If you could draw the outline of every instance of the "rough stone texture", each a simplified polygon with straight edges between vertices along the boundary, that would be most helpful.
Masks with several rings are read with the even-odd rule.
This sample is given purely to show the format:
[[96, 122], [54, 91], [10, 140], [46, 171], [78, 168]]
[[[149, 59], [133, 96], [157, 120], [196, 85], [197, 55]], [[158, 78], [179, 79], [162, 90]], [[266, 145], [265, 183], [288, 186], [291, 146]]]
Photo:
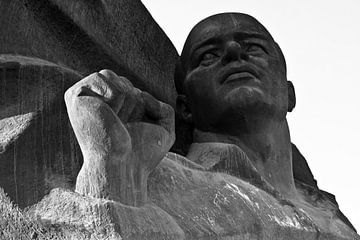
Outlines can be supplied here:
[[[260, 190], [252, 181], [258, 174], [246, 172], [249, 183], [231, 171], [223, 171], [228, 165], [235, 166], [236, 160], [217, 165], [214, 172], [183, 157], [169, 153], [149, 177], [149, 197], [151, 202], [138, 208], [123, 205], [119, 202], [82, 196], [69, 190], [73, 189], [78, 172], [82, 163], [82, 156], [69, 123], [63, 100], [64, 91], [88, 73], [107, 68], [127, 77], [136, 87], [149, 92], [157, 98], [174, 106], [176, 96], [172, 81], [172, 73], [177, 54], [169, 40], [153, 20], [139, 0], [105, 1], [16, 0], [0, 2], [0, 92], [0, 164], [0, 184], [16, 203], [22, 207], [34, 204], [53, 188], [62, 187], [54, 190], [40, 202], [32, 207], [29, 212], [46, 222], [83, 227], [93, 232], [93, 238], [158, 239], [350, 239], [360, 239], [352, 229], [351, 224], [340, 211], [333, 195], [319, 190], [305, 160], [297, 150], [293, 152], [296, 189], [305, 202], [284, 201], [273, 194], [260, 182]], [[246, 161], [240, 166], [249, 166]], [[239, 174], [245, 174], [242, 169]]]
[[82, 156], [68, 118], [66, 109], [63, 99], [63, 92], [81, 78], [79, 74], [71, 70], [40, 59], [8, 55], [0, 55], [0, 134], [1, 138], [0, 143], [1, 152], [0, 157], [0, 184], [13, 200], [22, 207], [33, 204], [39, 200], [54, 187], [61, 187], [72, 188], [75, 183], [76, 176], [82, 164]]
[[[248, 183], [227, 174], [204, 171], [182, 165], [189, 160], [179, 155], [169, 153], [149, 177], [149, 196], [152, 202], [139, 208], [134, 208], [111, 201], [86, 197], [66, 190], [55, 189], [39, 203], [30, 209], [31, 214], [39, 215], [41, 220], [47, 222], [70, 224], [89, 229], [94, 232], [94, 236], [100, 233], [105, 233], [111, 236], [119, 235], [125, 239], [251, 239], [262, 240], [275, 239], [279, 240], [300, 239], [355, 240], [360, 238], [341, 221], [333, 219], [329, 226], [323, 221], [323, 226], [315, 225], [316, 220], [319, 224], [319, 219], [314, 219], [314, 212], [320, 213], [320, 208], [313, 208], [313, 212], [305, 205], [299, 207], [301, 203], [295, 203], [296, 207], [282, 203], [267, 193]], [[329, 213], [324, 219], [331, 220], [331, 215]]]
[[317, 188], [317, 181], [315, 180], [313, 175], [306, 160], [299, 150], [295, 144], [292, 144], [292, 151], [293, 167], [294, 179], [298, 181]]
[[176, 95], [172, 78], [174, 63], [178, 56], [171, 42], [152, 18], [140, 1], [134, 0], [108, 1], [88, 1], [13, 0], [15, 1], [0, 1], [0, 55], [1, 84], [0, 101], [1, 140], [0, 163], [0, 184], [15, 202], [24, 207], [34, 203], [42, 198], [51, 188], [62, 186], [70, 188], [74, 186], [76, 176], [82, 163], [82, 157], [77, 143], [73, 136], [73, 132], [69, 123], [63, 98], [64, 92], [84, 75], [107, 68], [127, 77], [136, 86], [149, 92], [157, 98], [174, 105]]
[[155, 97], [174, 106], [176, 93], [172, 79], [174, 63], [178, 56], [176, 51], [169, 39], [155, 22], [140, 0], [113, 0], [103, 1], [95, 0], [91, 1], [85, 0], [13, 0], [0, 2], [0, 53], [15, 54], [40, 58], [60, 65], [64, 65], [84, 75], [106, 68], [126, 77], [138, 88], [145, 89]]
[[54, 189], [40, 202], [29, 209], [29, 213], [33, 215], [39, 215], [43, 221], [49, 224], [62, 224], [75, 226], [80, 229], [84, 228], [92, 233], [91, 239], [179, 239], [184, 239], [184, 233], [171, 216], [154, 204], [147, 204], [140, 208], [131, 207], [120, 203], [103, 199], [97, 199], [89, 197], [85, 197], [71, 191], [62, 189]]
[[[302, 174], [304, 183], [299, 180], [295, 195], [285, 195], [265, 178], [241, 147], [233, 143], [206, 141], [192, 144], [186, 158], [171, 154], [161, 162], [160, 166], [153, 170], [171, 146], [174, 132], [173, 112], [170, 106], [160, 102], [137, 89], [125, 78], [117, 76], [113, 71], [105, 70], [90, 75], [78, 82], [66, 91], [65, 96], [69, 117], [84, 156], [84, 163], [77, 179], [76, 192], [87, 197], [106, 199], [130, 206], [142, 208], [147, 202], [147, 188], [152, 202], [173, 217], [179, 228], [185, 232], [187, 238], [237, 237], [249, 236], [256, 239], [268, 239], [275, 238], [282, 239], [309, 239], [322, 235], [334, 239], [338, 237], [348, 239], [356, 235], [347, 219], [343, 220], [335, 199], [328, 194], [319, 190], [315, 184], [306, 186], [313, 178], [309, 167]], [[48, 213], [47, 209], [59, 205], [58, 199], [63, 197], [55, 197], [51, 195], [35, 209], [42, 219], [49, 218], [57, 223], [58, 213]], [[139, 223], [122, 222], [123, 217], [128, 218], [127, 214], [121, 213], [118, 222], [113, 219], [113, 224], [119, 224], [119, 228], [132, 228]], [[201, 136], [206, 140], [214, 134], [196, 131], [195, 136]], [[60, 222], [72, 222], [73, 216], [66, 215]], [[306, 165], [305, 158], [298, 158], [298, 164]], [[163, 233], [157, 236], [150, 233], [147, 238], [161, 237]], [[158, 224], [167, 225], [164, 221], [160, 216]], [[276, 222], [267, 222], [268, 217]], [[297, 151], [294, 156], [302, 155]], [[135, 218], [143, 218], [137, 214]], [[241, 200], [246, 205], [240, 205]], [[181, 164], [175, 163], [179, 159]], [[148, 178], [150, 171], [152, 177]]]
[[76, 191], [87, 196], [109, 199], [133, 206], [140, 206], [147, 202], [147, 182], [148, 176], [168, 152], [175, 139], [175, 133], [174, 112], [171, 106], [157, 100], [149, 94], [134, 87], [126, 78], [118, 76], [110, 70], [103, 70], [98, 73], [92, 74], [78, 82], [65, 92], [65, 98], [68, 114], [84, 158], [84, 162], [76, 181]]
[[319, 188], [306, 160], [299, 150], [295, 144], [292, 144], [293, 170], [294, 177], [298, 193], [308, 200], [314, 204], [322, 205], [324, 209], [328, 209], [331, 211], [340, 219], [351, 228], [355, 231], [357, 230], [355, 228], [347, 218], [341, 211], [334, 195], [320, 189]]

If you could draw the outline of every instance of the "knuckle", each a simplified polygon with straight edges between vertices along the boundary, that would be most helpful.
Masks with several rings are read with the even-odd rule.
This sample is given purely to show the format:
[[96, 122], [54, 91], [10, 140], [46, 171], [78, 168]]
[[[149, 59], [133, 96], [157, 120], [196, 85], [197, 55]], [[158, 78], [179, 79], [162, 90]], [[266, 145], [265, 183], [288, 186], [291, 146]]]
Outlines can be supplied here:
[[167, 110], [172, 117], [174, 117], [175, 113], [174, 109], [172, 108], [174, 107], [169, 106], [171, 105], [165, 104], [167, 109]]
[[112, 70], [106, 69], [104, 69], [102, 70], [97, 74], [105, 76], [107, 78], [117, 77], [117, 76]]
[[82, 79], [79, 83], [83, 83], [82, 84], [89, 82], [90, 81], [94, 81], [92, 80], [100, 77], [100, 74], [97, 72], [95, 72], [91, 74]]
[[162, 104], [162, 108], [161, 108], [164, 113], [164, 115], [165, 115], [170, 118], [174, 118], [175, 112], [173, 108], [173, 107], [168, 104], [161, 102]]
[[131, 84], [130, 80], [126, 77], [124, 76], [119, 76], [119, 80], [120, 80], [127, 83]]
[[133, 88], [134, 88], [133, 84], [131, 82], [127, 77], [123, 76], [119, 76], [118, 78], [118, 82], [120, 82], [128, 87]]
[[65, 103], [68, 103], [77, 95], [75, 94], [76, 90], [76, 85], [73, 85], [73, 86], [66, 90], [64, 94], [64, 97]]

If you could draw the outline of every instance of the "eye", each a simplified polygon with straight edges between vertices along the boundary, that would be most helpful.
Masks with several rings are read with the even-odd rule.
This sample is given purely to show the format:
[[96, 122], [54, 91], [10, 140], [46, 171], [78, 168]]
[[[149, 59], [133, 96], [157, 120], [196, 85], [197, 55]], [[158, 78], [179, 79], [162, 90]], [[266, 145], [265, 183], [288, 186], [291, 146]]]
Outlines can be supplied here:
[[250, 43], [247, 48], [247, 52], [251, 54], [256, 54], [267, 53], [266, 49], [261, 45], [260, 44]]
[[212, 52], [207, 52], [202, 55], [200, 59], [199, 64], [203, 66], [207, 66], [210, 65], [216, 61], [219, 57], [218, 55]]

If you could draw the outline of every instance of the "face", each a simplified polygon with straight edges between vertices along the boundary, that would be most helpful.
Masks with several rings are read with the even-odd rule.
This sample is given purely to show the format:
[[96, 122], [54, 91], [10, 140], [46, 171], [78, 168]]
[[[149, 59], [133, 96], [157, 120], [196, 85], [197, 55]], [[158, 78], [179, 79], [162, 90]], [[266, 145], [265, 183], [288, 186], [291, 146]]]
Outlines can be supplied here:
[[236, 13], [227, 13], [213, 16], [199, 23], [191, 32], [185, 44], [182, 54], [182, 62], [185, 69], [186, 75], [183, 85], [188, 107], [197, 128], [206, 131], [212, 131], [251, 116], [285, 118], [287, 110], [287, 86], [285, 64], [279, 49], [271, 36], [264, 27], [253, 18], [247, 15]]

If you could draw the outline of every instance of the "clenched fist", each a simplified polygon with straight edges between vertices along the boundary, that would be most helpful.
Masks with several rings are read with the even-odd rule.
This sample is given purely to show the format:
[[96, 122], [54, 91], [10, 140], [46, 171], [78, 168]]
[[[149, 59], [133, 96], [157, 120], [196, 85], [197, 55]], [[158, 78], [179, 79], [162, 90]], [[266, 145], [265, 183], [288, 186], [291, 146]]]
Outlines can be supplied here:
[[118, 76], [110, 70], [102, 70], [83, 79], [65, 92], [65, 100], [69, 117], [83, 155], [84, 163], [78, 175], [76, 185], [76, 191], [82, 194], [94, 197], [115, 200], [128, 205], [139, 206], [145, 203], [147, 196], [147, 179], [149, 174], [157, 165], [169, 150], [175, 140], [174, 125], [174, 111], [170, 106], [157, 100], [149, 94], [141, 91], [133, 86], [130, 81], [123, 77]]

